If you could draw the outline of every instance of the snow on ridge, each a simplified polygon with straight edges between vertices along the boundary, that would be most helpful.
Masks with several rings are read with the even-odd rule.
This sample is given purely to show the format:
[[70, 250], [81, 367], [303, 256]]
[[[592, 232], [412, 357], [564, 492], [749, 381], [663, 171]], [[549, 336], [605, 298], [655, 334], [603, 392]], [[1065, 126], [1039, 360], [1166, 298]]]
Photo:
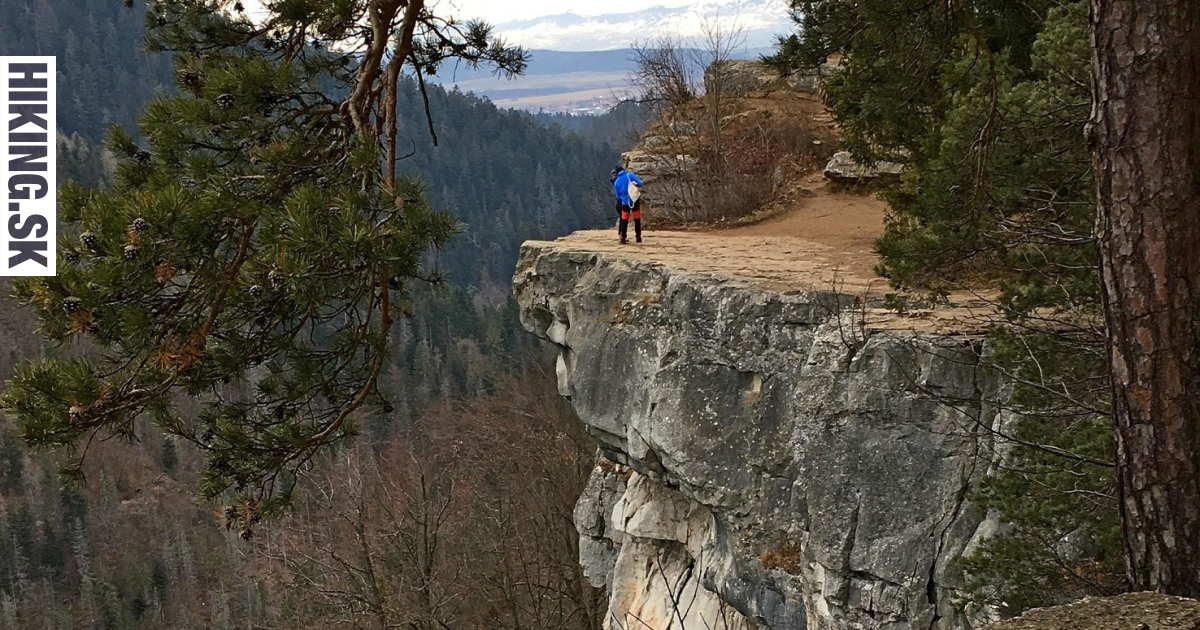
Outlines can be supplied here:
[[776, 35], [793, 31], [786, 0], [709, 0], [692, 6], [676, 7], [654, 6], [634, 12], [594, 15], [581, 15], [574, 12], [497, 24], [494, 30], [511, 43], [544, 49], [568, 51], [592, 51], [627, 47], [636, 40], [667, 34], [689, 37], [701, 36], [704, 19], [718, 17], [723, 21], [731, 20], [735, 15], [743, 33], [745, 47], [756, 48], [772, 46]]

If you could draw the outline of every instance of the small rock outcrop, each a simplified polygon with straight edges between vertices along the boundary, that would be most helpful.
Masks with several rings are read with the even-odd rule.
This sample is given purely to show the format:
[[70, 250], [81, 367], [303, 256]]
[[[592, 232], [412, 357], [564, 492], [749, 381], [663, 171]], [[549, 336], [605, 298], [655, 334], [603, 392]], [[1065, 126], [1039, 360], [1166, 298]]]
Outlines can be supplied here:
[[557, 382], [604, 453], [575, 512], [586, 575], [610, 591], [609, 629], [643, 627], [639, 619], [658, 629], [696, 628], [854, 630], [957, 630], [973, 626], [955, 600], [965, 581], [955, 562], [995, 526], [968, 501], [971, 488], [986, 472], [995, 427], [1011, 420], [996, 404], [1005, 390], [993, 373], [977, 366], [984, 342], [971, 336], [862, 328], [847, 311], [854, 297], [831, 290], [776, 291], [710, 274], [680, 271], [652, 261], [571, 249], [556, 243], [526, 243], [513, 281], [524, 327], [558, 346]]
[[860, 184], [885, 183], [899, 181], [904, 171], [904, 165], [899, 163], [885, 161], [881, 161], [869, 166], [858, 163], [850, 152], [842, 151], [835, 154], [824, 169], [824, 176], [831, 181], [838, 183], [855, 185]]
[[684, 151], [696, 148], [694, 141], [682, 136], [651, 135], [643, 138], [638, 147], [621, 155], [623, 166], [637, 174], [645, 184], [645, 192], [658, 212], [666, 216], [687, 216], [699, 203], [699, 187], [698, 160]]
[[834, 71], [837, 66], [833, 64], [823, 64], [818, 70], [798, 71], [786, 76], [782, 76], [757, 59], [731, 59], [710, 64], [706, 69], [704, 75], [705, 90], [709, 92], [718, 90], [727, 95], [739, 96], [754, 92], [782, 89], [811, 94], [817, 93], [820, 87], [820, 80]]

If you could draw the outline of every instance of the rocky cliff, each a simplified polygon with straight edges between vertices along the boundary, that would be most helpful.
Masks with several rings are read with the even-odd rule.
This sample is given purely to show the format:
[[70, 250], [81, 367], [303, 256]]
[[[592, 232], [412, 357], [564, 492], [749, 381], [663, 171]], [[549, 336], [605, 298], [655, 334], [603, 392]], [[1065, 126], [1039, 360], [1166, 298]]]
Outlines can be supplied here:
[[[986, 350], [978, 337], [959, 333], [911, 330], [895, 318], [871, 317], [855, 306], [860, 297], [810, 282], [764, 284], [737, 274], [717, 274], [620, 250], [597, 252], [567, 241], [525, 244], [513, 282], [525, 328], [558, 346], [558, 385], [602, 447], [602, 455], [575, 513], [585, 571], [592, 583], [611, 592], [607, 628], [700, 629], [958, 629], [972, 626], [955, 599], [964, 578], [954, 562], [993, 527], [967, 500], [972, 485], [984, 474], [993, 448], [991, 429], [1006, 420], [993, 402], [1003, 397], [1002, 384], [976, 364]], [[721, 241], [697, 239], [695, 261]]]

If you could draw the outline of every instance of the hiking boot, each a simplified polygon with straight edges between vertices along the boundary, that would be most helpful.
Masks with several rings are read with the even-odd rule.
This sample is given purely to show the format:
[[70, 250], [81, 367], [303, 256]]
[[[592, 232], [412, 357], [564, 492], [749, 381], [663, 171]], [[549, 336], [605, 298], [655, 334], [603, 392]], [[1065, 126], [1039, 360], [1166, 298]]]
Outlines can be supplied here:
[[636, 243], [642, 243], [643, 241], [641, 236], [637, 236], [639, 237], [636, 237]]
[[627, 244], [627, 238], [623, 236], [619, 238], [619, 245], [623, 245]]

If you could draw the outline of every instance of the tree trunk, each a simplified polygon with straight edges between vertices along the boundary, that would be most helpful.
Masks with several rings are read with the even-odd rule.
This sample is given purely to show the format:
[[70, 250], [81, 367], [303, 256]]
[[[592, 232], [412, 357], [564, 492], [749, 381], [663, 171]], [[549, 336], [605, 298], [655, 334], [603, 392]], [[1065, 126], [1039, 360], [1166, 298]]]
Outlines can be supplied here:
[[1200, 3], [1195, 0], [1091, 0], [1094, 89], [1094, 111], [1089, 127], [1098, 184], [1098, 223], [1108, 327], [1121, 504], [1128, 575], [1134, 588], [1200, 598]]

